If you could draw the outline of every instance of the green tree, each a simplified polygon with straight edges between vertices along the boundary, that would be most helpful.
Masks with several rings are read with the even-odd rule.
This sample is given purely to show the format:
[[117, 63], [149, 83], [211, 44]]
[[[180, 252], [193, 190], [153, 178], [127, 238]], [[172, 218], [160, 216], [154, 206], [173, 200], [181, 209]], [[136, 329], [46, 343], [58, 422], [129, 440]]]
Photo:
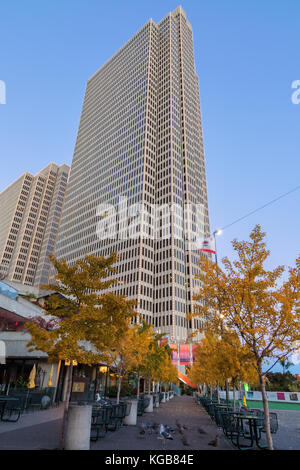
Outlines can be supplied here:
[[286, 374], [293, 365], [293, 363], [287, 359], [287, 358], [283, 356], [283, 357], [280, 358], [280, 362], [283, 370], [283, 375], [284, 373]]

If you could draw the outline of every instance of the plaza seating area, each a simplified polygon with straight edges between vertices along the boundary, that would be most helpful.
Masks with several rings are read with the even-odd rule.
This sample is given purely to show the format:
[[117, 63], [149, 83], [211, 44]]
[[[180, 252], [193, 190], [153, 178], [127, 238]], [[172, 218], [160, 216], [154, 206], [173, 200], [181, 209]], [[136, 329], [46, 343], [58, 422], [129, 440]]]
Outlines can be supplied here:
[[[57, 406], [58, 403], [53, 402], [53, 389], [50, 388], [42, 390], [12, 390], [8, 395], [0, 394], [0, 421], [7, 422], [17, 422], [24, 413], [46, 409], [53, 406]], [[70, 404], [92, 405], [92, 415], [91, 440], [96, 440], [100, 437], [104, 437], [108, 431], [116, 431], [123, 423], [124, 418], [129, 415], [131, 408], [131, 399], [136, 399], [135, 395], [134, 397], [127, 397], [118, 404], [115, 399], [103, 398], [98, 401], [93, 400], [85, 401], [70, 402]], [[149, 395], [143, 394], [139, 398], [137, 408], [137, 416], [142, 416], [150, 403]], [[173, 392], [164, 392], [160, 393], [150, 393], [153, 397], [153, 407], [157, 407], [162, 401], [166, 401], [166, 395], [173, 395]]]
[[23, 413], [46, 409], [53, 405], [53, 388], [36, 391], [26, 390], [13, 390], [7, 395], [0, 395], [0, 420], [6, 422], [17, 422]]
[[[231, 440], [232, 444], [240, 450], [248, 449], [265, 449], [266, 445], [261, 445], [261, 440], [265, 432], [264, 415], [264, 411], [260, 409], [253, 409], [246, 407], [242, 407], [238, 409], [234, 409], [232, 402], [222, 399], [218, 400], [204, 395], [196, 394], [195, 399], [197, 403], [203, 406], [216, 425], [223, 430], [224, 435]], [[272, 435], [276, 433], [278, 429], [278, 421], [276, 412], [270, 412], [269, 414], [271, 431]]]
[[[131, 399], [136, 400], [136, 396], [120, 401], [118, 405], [114, 400], [103, 398], [96, 402], [96, 401], [85, 402], [81, 404], [88, 404], [92, 405], [91, 441], [96, 441], [100, 438], [104, 438], [108, 431], [116, 431], [123, 423], [124, 418], [130, 414], [131, 408]], [[137, 409], [137, 416], [141, 416], [144, 414], [150, 403], [150, 399], [149, 395], [143, 394], [138, 398]], [[153, 407], [157, 407], [161, 402], [166, 400], [166, 394], [168, 394], [168, 398], [173, 396], [173, 392], [164, 392], [160, 393], [150, 393], [153, 397]]]

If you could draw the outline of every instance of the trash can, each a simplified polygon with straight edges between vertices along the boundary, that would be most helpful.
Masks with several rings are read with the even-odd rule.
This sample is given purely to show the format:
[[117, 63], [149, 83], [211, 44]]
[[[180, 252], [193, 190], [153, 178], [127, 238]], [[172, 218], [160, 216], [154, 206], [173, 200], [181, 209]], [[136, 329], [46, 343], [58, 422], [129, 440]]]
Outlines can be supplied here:
[[66, 427], [65, 444], [64, 448], [67, 450], [89, 450], [90, 448], [91, 416], [92, 418], [92, 406], [88, 405], [81, 406], [79, 405], [69, 405], [67, 425]]

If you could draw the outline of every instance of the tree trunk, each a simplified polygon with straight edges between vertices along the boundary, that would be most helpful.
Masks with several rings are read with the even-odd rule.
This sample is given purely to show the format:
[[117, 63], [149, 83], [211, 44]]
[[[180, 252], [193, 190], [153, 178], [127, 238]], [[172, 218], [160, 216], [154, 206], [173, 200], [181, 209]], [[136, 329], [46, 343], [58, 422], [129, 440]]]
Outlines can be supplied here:
[[121, 386], [122, 382], [122, 378], [119, 374], [118, 383], [117, 399], [117, 405], [119, 404], [120, 400]]
[[61, 432], [59, 444], [59, 449], [62, 450], [64, 449], [65, 433], [67, 423], [68, 413], [69, 404], [70, 400], [72, 383], [73, 369], [73, 364], [72, 361], [69, 367], [68, 366], [67, 382], [67, 386], [66, 399], [64, 403], [64, 407]]
[[229, 401], [229, 383], [228, 379], [225, 380], [226, 394], [226, 400]]
[[137, 384], [137, 400], [139, 399], [140, 391], [140, 375], [138, 375]]
[[212, 400], [213, 391], [212, 390], [212, 386], [210, 383], [210, 399]]
[[98, 367], [96, 367], [95, 383], [94, 388], [94, 402], [96, 399], [97, 389], [97, 385], [98, 371]]
[[235, 386], [233, 383], [233, 405], [234, 411], [236, 406], [235, 391]]
[[220, 399], [219, 386], [219, 382], [217, 382], [217, 398], [219, 405], [220, 403]]
[[151, 393], [151, 377], [149, 377], [148, 384], [148, 392], [150, 396]]
[[262, 397], [264, 412], [264, 421], [265, 425], [266, 437], [269, 451], [270, 450], [274, 450], [270, 427], [269, 410], [265, 387], [264, 376], [261, 370], [259, 372], [260, 390], [261, 388]]
[[121, 385], [122, 379], [119, 374], [118, 381], [117, 396], [116, 403], [119, 404], [120, 398]]

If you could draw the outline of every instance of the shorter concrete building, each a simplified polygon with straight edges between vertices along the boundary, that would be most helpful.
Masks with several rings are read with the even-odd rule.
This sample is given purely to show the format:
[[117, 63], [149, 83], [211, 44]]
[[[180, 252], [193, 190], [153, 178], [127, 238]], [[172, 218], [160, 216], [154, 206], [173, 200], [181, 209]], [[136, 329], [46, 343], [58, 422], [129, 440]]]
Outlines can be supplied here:
[[34, 365], [36, 365], [37, 374], [35, 380], [36, 388], [40, 389], [47, 388], [51, 369], [52, 367], [52, 387], [56, 387], [58, 376], [58, 363], [49, 363], [47, 354], [42, 351], [29, 351], [27, 345], [31, 338], [30, 334], [25, 330], [25, 323], [34, 318], [42, 318], [47, 319], [41, 306], [35, 298], [31, 297], [26, 298], [27, 294], [22, 294], [10, 285], [0, 280], [0, 336], [1, 350], [4, 354], [1, 359], [0, 368], [0, 393], [9, 393], [9, 390], [20, 387], [25, 384]]
[[51, 163], [35, 175], [26, 172], [0, 194], [0, 211], [1, 215], [0, 236], [0, 268], [6, 279], [30, 286], [38, 286], [48, 282], [50, 269], [49, 254], [54, 252], [69, 174], [70, 168], [64, 164], [59, 167], [55, 163]]
[[[43, 305], [50, 292], [41, 290], [34, 286], [23, 285], [12, 281], [0, 281], [0, 347], [0, 385], [0, 394], [12, 394], [19, 389], [25, 389], [31, 371], [34, 365], [36, 366], [35, 391], [40, 391], [49, 388], [49, 378], [52, 369], [52, 376], [51, 383], [52, 391], [51, 395], [57, 401], [64, 401], [66, 397], [67, 377], [68, 366], [63, 360], [58, 363], [49, 363], [47, 354], [42, 351], [29, 351], [27, 345], [32, 336], [26, 331], [25, 323], [34, 319], [45, 326], [52, 318], [44, 312]], [[96, 392], [103, 395], [105, 391], [113, 382], [109, 369], [102, 364], [91, 366], [78, 364], [73, 370], [71, 401], [80, 401], [93, 399]]]

